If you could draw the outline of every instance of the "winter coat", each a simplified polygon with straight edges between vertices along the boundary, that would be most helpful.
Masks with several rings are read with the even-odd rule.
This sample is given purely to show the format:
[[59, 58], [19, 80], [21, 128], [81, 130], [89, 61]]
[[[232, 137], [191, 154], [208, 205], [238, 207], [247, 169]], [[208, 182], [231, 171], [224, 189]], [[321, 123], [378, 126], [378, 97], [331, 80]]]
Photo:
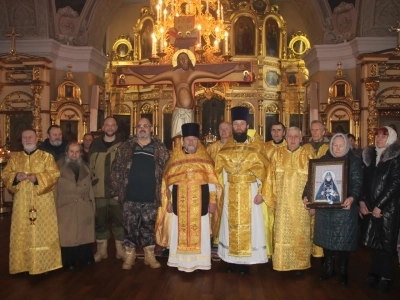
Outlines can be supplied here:
[[96, 198], [111, 198], [111, 195], [109, 191], [109, 185], [111, 178], [111, 166], [116, 154], [118, 147], [123, 143], [117, 135], [109, 149], [104, 143], [103, 136], [101, 136], [94, 139], [90, 147], [89, 152], [89, 159], [90, 173], [92, 181], [93, 190]]
[[95, 241], [95, 204], [94, 197], [88, 165], [83, 160], [80, 168], [78, 181], [75, 180], [75, 175], [71, 168], [66, 163], [64, 157], [57, 162], [61, 175], [56, 185], [55, 194], [55, 198], [58, 222], [60, 241], [61, 247], [71, 247], [91, 243]]
[[367, 246], [374, 249], [379, 249], [391, 252], [396, 250], [397, 240], [400, 218], [399, 214], [400, 196], [400, 140], [397, 140], [383, 151], [378, 165], [376, 167], [376, 154], [375, 147], [371, 146], [363, 150], [363, 161], [365, 165], [364, 172], [364, 177], [363, 200], [367, 206], [368, 210], [372, 212], [375, 207], [381, 209], [382, 218], [375, 218], [370, 214], [363, 216], [362, 243]]
[[[325, 249], [337, 251], [352, 251], [356, 250], [357, 242], [358, 216], [358, 205], [357, 205], [361, 192], [363, 180], [363, 172], [361, 166], [361, 160], [350, 151], [343, 157], [348, 159], [347, 197], [353, 197], [354, 199], [350, 210], [336, 209], [316, 209], [315, 220], [314, 243], [315, 244]], [[334, 158], [329, 151], [321, 158]]]
[[[118, 197], [118, 202], [123, 203], [126, 199], [126, 195], [129, 175], [132, 164], [132, 159], [134, 150], [137, 144], [137, 137], [136, 136], [131, 136], [119, 147], [112, 165], [110, 185], [110, 194], [114, 197]], [[156, 190], [154, 202], [157, 207], [161, 206], [161, 185], [163, 172], [169, 158], [169, 153], [165, 145], [157, 137], [153, 136], [151, 138], [154, 144], [155, 179], [156, 183]]]

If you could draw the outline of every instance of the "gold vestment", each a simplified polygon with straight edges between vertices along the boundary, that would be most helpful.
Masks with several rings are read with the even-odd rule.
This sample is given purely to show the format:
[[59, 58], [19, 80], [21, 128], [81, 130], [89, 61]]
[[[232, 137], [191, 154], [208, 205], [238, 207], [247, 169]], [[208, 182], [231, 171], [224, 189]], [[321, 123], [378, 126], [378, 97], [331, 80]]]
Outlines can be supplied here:
[[[219, 177], [224, 169], [227, 174], [227, 180], [229, 183], [228, 198], [223, 201], [228, 201], [229, 211], [228, 219], [229, 229], [229, 255], [232, 256], [244, 257], [252, 255], [251, 232], [251, 217], [252, 211], [251, 204], [254, 197], [251, 192], [251, 184], [259, 181], [258, 191], [261, 194], [263, 184], [266, 174], [267, 159], [265, 155], [264, 144], [259, 136], [256, 133], [252, 136], [248, 136], [246, 143], [238, 143], [231, 137], [217, 155], [215, 163], [215, 169]], [[223, 203], [221, 201], [217, 210], [221, 215]], [[221, 217], [219, 215], [218, 222], [220, 223]]]
[[[274, 218], [274, 214], [272, 209], [264, 202], [262, 207], [264, 218], [265, 233], [268, 252], [268, 256], [271, 257], [273, 253], [273, 234]], [[269, 162], [275, 150], [281, 147], [287, 147], [287, 143], [285, 139], [280, 143], [279, 144], [275, 144], [273, 140], [267, 142], [264, 144], [266, 155]]]
[[273, 268], [278, 271], [299, 270], [310, 268], [311, 243], [310, 234], [310, 218], [309, 211], [305, 209], [302, 200], [302, 194], [308, 178], [308, 167], [311, 156], [308, 151], [301, 147], [293, 152], [289, 151], [286, 147], [281, 147], [276, 150], [271, 158], [270, 165], [268, 172], [266, 188], [265, 190], [267, 205], [275, 211], [274, 234]]
[[[10, 254], [9, 265], [11, 274], [23, 272], [28, 272], [31, 274], [38, 274], [57, 269], [62, 267], [60, 246], [57, 221], [57, 217], [54, 198], [53, 189], [60, 175], [56, 164], [52, 155], [46, 152], [37, 149], [35, 152], [29, 155], [24, 152], [19, 152], [10, 158], [3, 172], [3, 180], [7, 189], [14, 194], [14, 203], [11, 223], [10, 242]], [[14, 180], [18, 172], [22, 172], [36, 175], [38, 184], [33, 184], [27, 179], [14, 185]], [[35, 225], [31, 225], [29, 211], [33, 206], [36, 210], [37, 219], [34, 221]]]
[[178, 229], [179, 233], [177, 253], [186, 254], [200, 254], [201, 250], [201, 210], [202, 204], [201, 185], [210, 184], [215, 184], [217, 188], [217, 192], [210, 192], [210, 202], [215, 204], [220, 197], [222, 190], [215, 173], [213, 163], [203, 146], [199, 141], [196, 153], [192, 154], [187, 154], [179, 147], [175, 147], [166, 167], [164, 172], [162, 184], [162, 207], [159, 209], [156, 224], [156, 235], [157, 243], [165, 247], [169, 246], [171, 224], [169, 224], [171, 220], [170, 214], [166, 212], [167, 205], [171, 200], [172, 195], [169, 189], [170, 185], [178, 185], [178, 190], [177, 203]]
[[282, 147], [287, 147], [287, 143], [286, 140], [284, 140], [280, 143], [279, 144], [275, 144], [273, 140], [266, 142], [264, 145], [266, 153], [267, 159], [270, 160], [274, 151], [279, 148]]
[[211, 159], [215, 162], [215, 161], [217, 154], [224, 145], [220, 142], [222, 141], [217, 141], [207, 147], [206, 150], [209, 155], [210, 155]]
[[[329, 143], [325, 143], [320, 146], [317, 151], [316, 151], [311, 143], [308, 143], [303, 146], [306, 150], [310, 152], [312, 156], [312, 159], [316, 159], [320, 158], [328, 152], [329, 148]], [[314, 244], [312, 244], [312, 256], [315, 257], [323, 257], [323, 249], [320, 247]], [[311, 241], [313, 241], [314, 232], [315, 216], [311, 216]]]

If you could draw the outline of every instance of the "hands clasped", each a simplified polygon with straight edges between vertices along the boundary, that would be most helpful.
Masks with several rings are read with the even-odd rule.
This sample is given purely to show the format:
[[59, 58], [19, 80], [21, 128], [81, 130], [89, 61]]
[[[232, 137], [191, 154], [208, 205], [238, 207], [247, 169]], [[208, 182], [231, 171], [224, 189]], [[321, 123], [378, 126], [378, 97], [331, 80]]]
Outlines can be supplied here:
[[18, 182], [24, 181], [24, 180], [28, 179], [30, 182], [35, 183], [37, 180], [36, 176], [34, 175], [36, 174], [30, 174], [22, 172], [18, 172], [20, 173], [17, 173], [16, 178]]

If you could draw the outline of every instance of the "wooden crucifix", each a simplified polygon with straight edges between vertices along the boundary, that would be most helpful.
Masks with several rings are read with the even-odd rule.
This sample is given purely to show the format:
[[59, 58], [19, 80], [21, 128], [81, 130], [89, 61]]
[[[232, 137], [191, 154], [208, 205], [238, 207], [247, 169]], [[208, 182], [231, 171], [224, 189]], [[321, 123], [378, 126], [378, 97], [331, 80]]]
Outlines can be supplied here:
[[8, 38], [11, 37], [11, 48], [10, 52], [13, 56], [16, 52], [16, 38], [18, 37], [22, 37], [22, 34], [20, 33], [16, 33], [16, 28], [13, 26], [11, 29], [11, 33], [6, 33], [5, 36], [6, 37]]
[[123, 81], [120, 81], [116, 84], [123, 85], [173, 84], [173, 111], [171, 132], [173, 137], [181, 135], [181, 125], [186, 123], [193, 122], [193, 110], [195, 106], [194, 88], [194, 84], [200, 82], [252, 82], [252, 66], [250, 62], [227, 62], [215, 64], [204, 64], [196, 65], [195, 55], [189, 49], [180, 49], [174, 53], [172, 61], [172, 67], [167, 65], [153, 65], [123, 66], [117, 68], [117, 78], [125, 77]]

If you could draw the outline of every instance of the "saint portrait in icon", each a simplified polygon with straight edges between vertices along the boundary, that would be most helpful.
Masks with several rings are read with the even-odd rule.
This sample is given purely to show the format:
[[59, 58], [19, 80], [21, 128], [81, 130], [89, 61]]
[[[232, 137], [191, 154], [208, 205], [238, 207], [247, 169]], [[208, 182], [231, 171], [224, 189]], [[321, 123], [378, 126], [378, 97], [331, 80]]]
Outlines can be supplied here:
[[322, 176], [323, 181], [316, 195], [315, 200], [316, 201], [326, 201], [330, 204], [337, 203], [335, 202], [340, 202], [340, 195], [334, 181], [335, 179], [335, 173], [332, 171], [326, 171]]

